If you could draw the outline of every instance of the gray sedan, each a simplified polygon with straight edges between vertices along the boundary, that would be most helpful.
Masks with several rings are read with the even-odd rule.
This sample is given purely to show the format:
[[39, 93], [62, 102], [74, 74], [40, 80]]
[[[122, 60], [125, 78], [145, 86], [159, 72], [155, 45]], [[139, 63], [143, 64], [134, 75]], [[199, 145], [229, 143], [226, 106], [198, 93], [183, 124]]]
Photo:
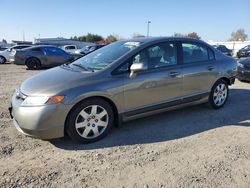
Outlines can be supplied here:
[[10, 62], [11, 62], [18, 65], [26, 65], [28, 69], [39, 69], [43, 67], [52, 67], [56, 66], [61, 65], [67, 62], [70, 62], [76, 58], [72, 55], [57, 47], [46, 45], [38, 45], [40, 46], [35, 46], [27, 48], [26, 48], [22, 50], [13, 51], [10, 56]]
[[144, 38], [121, 41], [116, 42], [91, 53], [71, 63], [42, 72], [24, 81], [14, 94], [9, 109], [15, 125], [19, 131], [27, 135], [43, 139], [48, 139], [62, 137], [67, 133], [72, 139], [84, 143], [90, 143], [101, 139], [107, 134], [113, 125], [118, 125], [122, 122], [168, 110], [195, 104], [208, 102], [212, 108], [218, 109], [224, 106], [229, 96], [228, 86], [234, 83], [237, 65], [235, 60], [222, 54], [209, 45], [202, 41], [184, 38], [171, 38], [161, 37], [159, 38]]

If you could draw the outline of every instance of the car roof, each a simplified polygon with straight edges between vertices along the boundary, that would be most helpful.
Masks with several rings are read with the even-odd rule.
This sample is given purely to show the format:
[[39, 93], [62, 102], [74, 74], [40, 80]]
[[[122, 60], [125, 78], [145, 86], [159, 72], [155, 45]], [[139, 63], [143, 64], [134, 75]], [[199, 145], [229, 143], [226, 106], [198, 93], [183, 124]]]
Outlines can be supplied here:
[[24, 49], [26, 50], [33, 49], [33, 48], [37, 48], [50, 47], [54, 47], [58, 48], [56, 46], [50, 45], [36, 45], [32, 46]]
[[141, 38], [126, 39], [122, 41], [133, 42], [140, 42], [144, 43], [149, 42], [160, 40], [169, 40], [184, 41], [195, 41], [193, 42], [201, 41], [201, 40], [185, 37], [139, 37]]

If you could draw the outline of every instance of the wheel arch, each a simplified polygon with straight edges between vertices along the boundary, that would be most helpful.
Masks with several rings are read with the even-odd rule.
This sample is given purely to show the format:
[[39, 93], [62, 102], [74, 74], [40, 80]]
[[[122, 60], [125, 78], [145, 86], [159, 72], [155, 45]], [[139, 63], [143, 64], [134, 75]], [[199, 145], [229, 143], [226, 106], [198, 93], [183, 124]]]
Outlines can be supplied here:
[[0, 55], [0, 57], [2, 57], [5, 61], [6, 62], [7, 61], [6, 57], [5, 57], [2, 55]]
[[115, 104], [110, 98], [103, 96], [99, 95], [101, 96], [95, 95], [97, 96], [93, 96], [87, 97], [78, 101], [75, 105], [72, 106], [67, 115], [64, 123], [64, 134], [68, 134], [66, 132], [66, 127], [65, 129], [66, 123], [68, 120], [70, 114], [75, 107], [81, 103], [89, 99], [101, 99], [107, 102], [108, 102], [112, 109], [114, 114], [114, 124], [117, 128], [119, 126], [120, 122], [120, 120], [118, 110], [116, 105]]
[[225, 77], [222, 77], [216, 81], [221, 80], [225, 81], [228, 85], [231, 85], [231, 82], [229, 78]]
[[25, 61], [25, 65], [27, 65], [28, 60], [33, 59], [35, 59], [39, 61], [39, 62], [41, 66], [41, 61], [38, 57], [30, 56], [32, 57], [28, 57]]

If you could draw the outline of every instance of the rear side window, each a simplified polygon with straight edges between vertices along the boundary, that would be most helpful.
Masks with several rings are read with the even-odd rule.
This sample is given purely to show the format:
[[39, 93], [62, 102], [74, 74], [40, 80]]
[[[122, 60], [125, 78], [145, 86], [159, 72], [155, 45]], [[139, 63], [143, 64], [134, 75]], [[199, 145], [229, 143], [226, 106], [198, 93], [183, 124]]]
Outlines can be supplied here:
[[208, 61], [214, 59], [214, 56], [212, 51], [205, 46], [200, 44], [190, 43], [182, 43], [183, 55], [183, 62], [186, 63], [190, 63], [199, 62]]
[[13, 47], [13, 49], [21, 49], [26, 48], [31, 46], [15, 46], [17, 47]]
[[53, 47], [46, 47], [45, 46], [44, 51], [46, 54], [47, 55], [62, 55], [66, 53], [61, 49]]
[[40, 52], [41, 50], [41, 48], [34, 48], [30, 50], [33, 51]]
[[72, 50], [76, 49], [75, 46], [68, 46], [64, 48], [67, 50]]

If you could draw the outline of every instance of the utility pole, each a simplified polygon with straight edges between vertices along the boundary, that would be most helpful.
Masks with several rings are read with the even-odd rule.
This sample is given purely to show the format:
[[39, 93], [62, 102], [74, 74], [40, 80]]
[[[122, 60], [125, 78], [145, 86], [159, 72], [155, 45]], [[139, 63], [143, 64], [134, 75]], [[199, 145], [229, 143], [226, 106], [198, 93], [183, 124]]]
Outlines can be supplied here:
[[149, 25], [151, 22], [152, 21], [148, 21], [147, 24], [147, 37], [149, 37]]
[[25, 32], [23, 30], [23, 43], [25, 40]]

